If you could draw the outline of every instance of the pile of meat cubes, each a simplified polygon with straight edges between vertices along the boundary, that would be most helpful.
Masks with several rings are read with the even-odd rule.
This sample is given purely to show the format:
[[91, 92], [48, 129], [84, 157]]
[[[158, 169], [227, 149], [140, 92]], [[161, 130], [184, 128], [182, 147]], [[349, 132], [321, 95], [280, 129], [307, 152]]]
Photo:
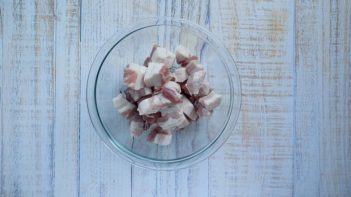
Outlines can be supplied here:
[[175, 54], [165, 48], [155, 45], [152, 50], [150, 56], [146, 58], [144, 65], [140, 65], [132, 63], [127, 65], [124, 69], [124, 83], [128, 88], [112, 100], [113, 104], [119, 113], [130, 121], [130, 131], [132, 137], [139, 137], [144, 131], [149, 131], [147, 139], [150, 142], [161, 145], [166, 145], [170, 144], [173, 132], [184, 128], [197, 119], [204, 116], [209, 116], [216, 107], [220, 105], [221, 97], [212, 90], [206, 77], [206, 73], [203, 66], [198, 62], [198, 58], [190, 53], [189, 50], [182, 46], [178, 46]]

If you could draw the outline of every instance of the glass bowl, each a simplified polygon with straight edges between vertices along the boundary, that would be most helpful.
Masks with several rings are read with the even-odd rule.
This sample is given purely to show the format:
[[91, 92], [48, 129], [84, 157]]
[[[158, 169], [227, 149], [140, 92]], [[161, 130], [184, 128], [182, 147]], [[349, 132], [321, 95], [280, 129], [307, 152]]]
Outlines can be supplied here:
[[[208, 157], [224, 144], [234, 129], [240, 109], [241, 101], [241, 87], [237, 68], [229, 52], [221, 42], [211, 33], [202, 27], [186, 20], [171, 18], [163, 19], [149, 19], [141, 21], [123, 33], [118, 33], [106, 42], [95, 58], [90, 70], [87, 83], [87, 102], [90, 118], [97, 132], [105, 144], [113, 151], [134, 165], [159, 170], [169, 170], [187, 167]], [[145, 59], [149, 55], [154, 43], [173, 51], [180, 44], [189, 49], [194, 55], [198, 56], [200, 61], [204, 66], [207, 72], [207, 78], [215, 92], [222, 95], [222, 101], [220, 106], [216, 108], [211, 116], [207, 118], [202, 118], [182, 130], [173, 132], [173, 136], [171, 144], [167, 146], [158, 145], [147, 142], [146, 137], [146, 131], [140, 138], [131, 138], [128, 120], [121, 116], [112, 105], [112, 100], [125, 86], [123, 82], [123, 68], [129, 63], [137, 63], [142, 65]]]

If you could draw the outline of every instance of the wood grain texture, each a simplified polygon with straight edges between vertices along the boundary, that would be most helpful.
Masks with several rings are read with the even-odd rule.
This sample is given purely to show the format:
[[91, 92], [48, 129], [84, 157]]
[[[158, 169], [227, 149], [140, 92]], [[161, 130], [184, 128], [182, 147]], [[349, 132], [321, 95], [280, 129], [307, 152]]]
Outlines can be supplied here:
[[296, 63], [295, 96], [296, 100], [295, 113], [296, 142], [294, 160], [294, 195], [299, 196], [351, 196], [351, 127], [350, 123], [351, 111], [350, 93], [351, 71], [351, 53], [350, 49], [351, 43], [351, 5], [349, 1], [304, 1], [296, 0]]
[[80, 18], [80, 6], [78, 0], [69, 0], [65, 1], [56, 1], [55, 6], [55, 36], [55, 118], [54, 137], [54, 175], [53, 179], [54, 185], [54, 196], [77, 196], [79, 193], [79, 167], [79, 132], [80, 92]]
[[209, 169], [209, 196], [292, 196], [292, 178], [293, 129], [292, 125], [293, 121], [293, 68], [293, 37], [294, 5], [292, 1], [223, 1], [211, 2], [211, 20], [210, 29], [219, 36], [230, 50], [237, 64], [241, 78], [242, 88], [242, 106], [238, 124], [236, 129], [225, 145], [215, 154], [210, 158]]
[[44, 2], [40, 1], [3, 1], [1, 7], [2, 25], [7, 27], [1, 30], [2, 34], [1, 38], [6, 41], [1, 44], [7, 49], [6, 53], [2, 53], [2, 80], [1, 93], [2, 113], [7, 115], [2, 117], [1, 131], [1, 181], [0, 196], [38, 196], [61, 195], [74, 196], [78, 195], [79, 171], [78, 142], [79, 130], [79, 94], [80, 83], [79, 72], [80, 68], [79, 61], [79, 6], [78, 1], [57, 2], [53, 1]]
[[47, 196], [54, 193], [54, 130], [55, 108], [55, 88], [54, 25], [54, 1], [38, 1], [34, 2], [24, 1], [2, 1], [4, 7], [3, 24], [6, 28], [3, 31], [3, 47], [6, 48], [6, 53], [2, 57], [3, 66], [2, 79], [2, 113], [7, 115], [2, 117], [2, 137], [1, 144], [2, 148], [1, 169], [1, 181], [0, 196]]
[[[0, 111], [0, 157], [1, 161], [3, 157], [3, 120], [2, 116], [3, 112], [2, 107], [3, 109], [3, 90], [2, 92], [3, 86], [2, 80], [3, 68], [3, 26], [3, 10], [4, 4], [1, 0], [0, 5], [1, 5], [0, 8], [0, 57], [2, 58], [0, 61], [0, 108], [1, 106]], [[2, 163], [0, 160], [0, 188], [1, 190], [3, 183], [2, 172], [3, 170]], [[1, 191], [0, 193], [1, 195]]]

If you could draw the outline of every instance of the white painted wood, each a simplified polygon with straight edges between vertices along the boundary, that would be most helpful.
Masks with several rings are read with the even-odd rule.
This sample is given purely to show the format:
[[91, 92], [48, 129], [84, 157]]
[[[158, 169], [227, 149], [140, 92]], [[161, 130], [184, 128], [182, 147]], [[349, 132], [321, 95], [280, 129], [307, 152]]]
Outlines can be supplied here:
[[[3, 44], [3, 21], [4, 15], [3, 17], [4, 12], [3, 9], [4, 5], [2, 0], [0, 3], [1, 7], [0, 5], [0, 57], [2, 58], [0, 61], [0, 108], [1, 106], [0, 111], [0, 189], [2, 188], [3, 182], [3, 178], [2, 174], [3, 168], [2, 161], [1, 163], [3, 156], [2, 157], [3, 148], [3, 120], [2, 116], [3, 112], [2, 108], [3, 104], [3, 90], [2, 77], [3, 71], [2, 73], [3, 67]], [[1, 195], [1, 191], [0, 193]]]
[[223, 0], [218, 2], [211, 1], [211, 18], [210, 29], [222, 38], [224, 42], [231, 52], [237, 64], [242, 84], [242, 106], [237, 128], [224, 146], [209, 159], [209, 196], [291, 196], [293, 181], [292, 172], [293, 134], [293, 63], [294, 59], [293, 52], [294, 41], [293, 36], [294, 6], [293, 1], [231, 1]]
[[55, 20], [55, 62], [54, 67], [55, 71], [55, 121], [53, 141], [54, 145], [53, 186], [54, 184], [54, 196], [77, 196], [79, 193], [79, 143], [79, 132], [80, 92], [80, 16], [80, 6], [78, 0], [70, 0], [68, 1], [56, 1], [55, 6], [55, 16], [58, 20]]
[[295, 92], [296, 100], [295, 117], [296, 141], [294, 159], [294, 195], [299, 196], [351, 196], [351, 126], [350, 122], [351, 112], [351, 96], [350, 92], [351, 88], [350, 80], [351, 72], [351, 40], [351, 5], [349, 1], [319, 1], [312, 2], [296, 0], [296, 73]]
[[[6, 26], [6, 30], [2, 29], [1, 39], [7, 40], [2, 44], [7, 50], [2, 55], [3, 78], [1, 88], [2, 114], [6, 113], [1, 124], [1, 152], [6, 154], [1, 154], [1, 196], [40, 196], [57, 195], [74, 196], [78, 195], [79, 171], [78, 143], [79, 125], [79, 68], [79, 5], [77, 0], [65, 3], [51, 1], [47, 2], [14, 2], [6, 1], [2, 2], [1, 11], [1, 27]], [[60, 44], [64, 39], [65, 43]]]
[[1, 132], [2, 136], [1, 143], [2, 150], [1, 161], [1, 181], [0, 196], [48, 196], [54, 193], [54, 152], [55, 89], [55, 81], [54, 32], [55, 26], [54, 5], [54, 1], [39, 1], [35, 4], [29, 1], [2, 1], [3, 23], [3, 46], [4, 50], [1, 59], [3, 67], [2, 74], [2, 87], [1, 91], [2, 103], [1, 109], [3, 114], [2, 119]]

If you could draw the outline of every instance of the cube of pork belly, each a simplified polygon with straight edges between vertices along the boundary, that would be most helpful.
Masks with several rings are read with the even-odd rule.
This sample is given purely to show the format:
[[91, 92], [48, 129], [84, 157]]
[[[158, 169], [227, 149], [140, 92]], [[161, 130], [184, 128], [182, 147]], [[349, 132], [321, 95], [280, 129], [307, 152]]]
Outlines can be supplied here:
[[199, 94], [197, 96], [201, 97], [205, 96], [209, 94], [211, 89], [210, 90], [210, 85], [207, 79], [206, 80], [206, 76], [202, 83], [199, 90]]
[[169, 67], [166, 65], [167, 64], [150, 62], [151, 63], [149, 63], [144, 76], [144, 82], [146, 87], [151, 87], [156, 86], [154, 87], [159, 87], [164, 83], [169, 80], [170, 76], [170, 72]]
[[164, 129], [171, 129], [169, 130], [176, 129], [180, 129], [185, 127], [190, 124], [190, 123], [182, 112], [174, 112], [167, 114], [158, 119], [157, 123], [160, 124], [158, 125]]
[[189, 62], [186, 66], [186, 70], [189, 76], [190, 75], [191, 75], [196, 72], [204, 69], [203, 65], [201, 64], [196, 60], [193, 60]]
[[196, 120], [198, 117], [193, 104], [185, 97], [182, 97], [182, 111], [186, 116], [192, 120]]
[[161, 90], [161, 94], [167, 99], [173, 103], [177, 103], [181, 102], [181, 99], [182, 95], [180, 94], [181, 90], [180, 85], [178, 83], [171, 81], [169, 81], [165, 83]]
[[135, 64], [128, 64], [124, 69], [124, 84], [130, 88], [134, 89], [135, 90], [139, 90], [142, 88], [144, 88], [144, 82], [143, 80], [146, 69], [144, 66], [142, 66]]
[[140, 102], [137, 109], [140, 115], [151, 114], [155, 113], [169, 106], [171, 103], [168, 99], [164, 98], [161, 94], [157, 94]]
[[212, 110], [218, 106], [220, 105], [221, 101], [221, 97], [218, 93], [217, 95], [214, 91], [212, 91], [206, 96], [202, 97], [199, 99], [199, 103], [203, 106], [208, 110]]
[[191, 55], [190, 51], [181, 45], [179, 45], [176, 50], [176, 61], [179, 65], [180, 64], [191, 57]]
[[191, 75], [189, 77], [187, 81], [187, 88], [190, 94], [192, 95], [196, 95], [200, 92], [199, 91], [204, 79], [205, 79], [206, 73], [204, 70], [200, 70], [196, 72], [195, 72]]
[[114, 106], [120, 114], [127, 118], [131, 118], [134, 114], [136, 106], [133, 104], [127, 101], [127, 99], [121, 94], [118, 95], [118, 96], [112, 99], [113, 104]]
[[144, 131], [145, 124], [143, 120], [140, 115], [136, 114], [131, 118], [130, 125], [130, 132], [132, 137], [139, 137]]
[[172, 136], [171, 131], [166, 129], [162, 129], [161, 127], [154, 125], [153, 124], [150, 128], [150, 133], [148, 136], [147, 141], [157, 144], [162, 145], [169, 145], [171, 142]]
[[184, 82], [186, 79], [187, 81], [188, 75], [186, 71], [186, 68], [182, 67], [177, 69], [176, 69], [174, 73], [173, 72], [175, 79], [175, 81], [178, 82]]
[[175, 55], [170, 51], [165, 48], [159, 47], [154, 48], [151, 54], [151, 61], [154, 62], [167, 64], [170, 67], [173, 63], [175, 59]]
[[146, 87], [139, 90], [136, 90], [129, 88], [126, 89], [125, 92], [127, 100], [129, 100], [131, 102], [137, 102], [140, 98], [145, 96], [147, 95], [151, 95], [152, 93], [151, 89]]

